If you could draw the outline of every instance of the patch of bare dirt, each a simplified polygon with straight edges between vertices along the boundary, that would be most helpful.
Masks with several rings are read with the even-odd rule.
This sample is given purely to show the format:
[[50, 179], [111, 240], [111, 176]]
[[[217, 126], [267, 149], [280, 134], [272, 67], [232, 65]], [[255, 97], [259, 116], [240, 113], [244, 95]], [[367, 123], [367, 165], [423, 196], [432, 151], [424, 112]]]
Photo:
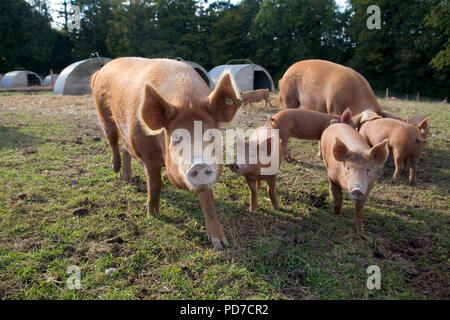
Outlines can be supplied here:
[[[434, 241], [427, 237], [421, 236], [401, 242], [386, 238], [379, 238], [375, 239], [373, 254], [376, 258], [396, 261], [399, 260], [405, 260], [405, 265], [404, 270], [406, 277], [406, 281], [412, 288], [430, 298], [443, 299], [450, 297], [450, 265], [437, 258], [438, 253], [435, 252]], [[427, 255], [427, 265], [425, 266], [418, 260]]]

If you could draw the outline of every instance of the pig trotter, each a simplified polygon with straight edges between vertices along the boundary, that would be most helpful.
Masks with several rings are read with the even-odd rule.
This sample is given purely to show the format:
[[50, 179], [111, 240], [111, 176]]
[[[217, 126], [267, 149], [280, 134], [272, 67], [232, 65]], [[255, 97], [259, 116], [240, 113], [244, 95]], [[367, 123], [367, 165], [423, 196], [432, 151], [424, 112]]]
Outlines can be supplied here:
[[355, 222], [355, 227], [357, 234], [362, 234], [364, 233], [364, 229], [363, 224], [359, 225], [356, 223]]
[[410, 168], [409, 180], [409, 184], [412, 185], [415, 183], [416, 179], [416, 161], [412, 160], [414, 161], [411, 161]]
[[160, 204], [161, 182], [161, 167], [152, 167], [148, 164], [144, 163], [144, 167], [146, 176], [147, 184], [147, 214], [149, 215], [158, 216], [160, 213]]
[[354, 216], [355, 222], [355, 227], [357, 231], [357, 233], [362, 234], [364, 230], [363, 225], [363, 210], [365, 205], [366, 199], [365, 197], [364, 199], [358, 200], [355, 201], [355, 218]]
[[159, 206], [152, 206], [151, 201], [152, 200], [147, 200], [146, 205], [146, 209], [147, 215], [148, 217], [153, 216], [159, 216], [160, 214]]
[[342, 188], [338, 185], [331, 181], [330, 182], [330, 188], [329, 186], [330, 195], [333, 201], [333, 213], [336, 215], [340, 214], [342, 207], [343, 199], [342, 192]]
[[225, 246], [226, 247], [230, 245], [225, 237], [221, 239], [213, 238], [211, 238], [211, 242], [213, 246], [215, 251], [223, 250]]
[[119, 149], [118, 144], [114, 145], [111, 145], [111, 161], [113, 165], [113, 168], [114, 172], [118, 173], [120, 170], [121, 166], [121, 162]]
[[131, 161], [131, 157], [129, 153], [125, 150], [123, 152], [123, 167], [122, 172], [123, 178], [126, 183], [131, 183], [132, 177]]

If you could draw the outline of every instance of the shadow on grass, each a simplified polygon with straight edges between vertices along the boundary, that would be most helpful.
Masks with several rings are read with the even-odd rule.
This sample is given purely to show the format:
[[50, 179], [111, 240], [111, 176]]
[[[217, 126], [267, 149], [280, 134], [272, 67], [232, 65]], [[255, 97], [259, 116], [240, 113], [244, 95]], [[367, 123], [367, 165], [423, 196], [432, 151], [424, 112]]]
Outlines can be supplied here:
[[26, 134], [20, 132], [17, 128], [0, 126], [0, 150], [7, 148], [27, 147], [41, 142], [39, 138]]
[[[415, 184], [424, 187], [435, 186], [433, 187], [443, 188], [448, 193], [450, 193], [450, 150], [426, 147], [417, 165], [417, 175]], [[392, 178], [395, 168], [393, 157], [390, 155], [384, 167], [382, 176], [378, 177], [377, 181], [384, 182], [389, 182]], [[410, 170], [406, 170], [401, 176], [400, 180], [396, 183], [402, 183], [407, 184]]]
[[[442, 240], [433, 239], [433, 232], [442, 233], [431, 226], [430, 232], [424, 233], [423, 225], [404, 218], [409, 214], [402, 203], [383, 200], [372, 196], [366, 207], [364, 223], [366, 231], [363, 236], [356, 233], [353, 226], [354, 202], [346, 200], [341, 214], [336, 216], [331, 213], [331, 204], [327, 193], [308, 192], [303, 190], [288, 192], [282, 190], [278, 192], [281, 208], [277, 212], [264, 203], [265, 189], [259, 191], [259, 200], [262, 207], [255, 212], [248, 212], [248, 198], [240, 193], [239, 197], [223, 195], [228, 187], [225, 178], [221, 186], [216, 186], [215, 199], [220, 221], [231, 246], [222, 253], [226, 260], [235, 262], [265, 281], [279, 293], [281, 297], [297, 299], [308, 298], [361, 298], [364, 294], [367, 268], [372, 260], [387, 270], [393, 270], [397, 277], [376, 294], [378, 298], [389, 297], [392, 287], [403, 286], [430, 297], [443, 297], [445, 286], [440, 285], [442, 274], [432, 270], [440, 267], [444, 261], [441, 254]], [[161, 213], [158, 219], [179, 229], [188, 240], [198, 242], [203, 248], [212, 248], [203, 229], [194, 228], [186, 223], [186, 216], [196, 221], [198, 225], [204, 226], [203, 214], [196, 195], [183, 190], [177, 190], [165, 181], [161, 195], [162, 202], [176, 209], [174, 214]], [[145, 180], [141, 177], [136, 180], [136, 191], [145, 192]], [[439, 211], [428, 212], [431, 220], [436, 221], [443, 216]], [[412, 265], [417, 269], [409, 269], [411, 276], [402, 269]], [[425, 281], [420, 280], [427, 275], [433, 275], [432, 279]], [[303, 203], [302, 209], [298, 209], [296, 203]], [[341, 287], [340, 293], [335, 290], [337, 285]], [[424, 261], [427, 267], [418, 267]], [[343, 283], [347, 283], [345, 287], [348, 292], [344, 292]], [[386, 216], [385, 211], [393, 213]], [[419, 243], [424, 238], [424, 244]]]

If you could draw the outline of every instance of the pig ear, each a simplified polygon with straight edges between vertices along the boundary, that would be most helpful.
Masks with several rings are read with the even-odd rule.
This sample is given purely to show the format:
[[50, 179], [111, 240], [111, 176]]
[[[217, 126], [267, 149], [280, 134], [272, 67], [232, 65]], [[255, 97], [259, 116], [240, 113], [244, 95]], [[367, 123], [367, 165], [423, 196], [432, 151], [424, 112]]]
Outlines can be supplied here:
[[214, 90], [208, 97], [208, 102], [211, 110], [213, 114], [218, 122], [229, 122], [231, 121], [242, 104], [242, 100], [238, 92], [235, 88], [230, 72], [225, 72], [220, 78]]
[[389, 154], [388, 143], [388, 139], [386, 139], [372, 147], [368, 152], [369, 153], [369, 157], [378, 165], [382, 165], [386, 160]]
[[423, 135], [426, 133], [429, 128], [429, 121], [428, 117], [424, 119], [418, 126], [418, 127], [420, 131]]
[[348, 106], [342, 114], [341, 117], [341, 123], [345, 123], [349, 121], [351, 119], [352, 115], [352, 114], [349, 107]]
[[334, 158], [338, 161], [344, 161], [348, 153], [348, 149], [346, 145], [338, 138], [336, 136], [336, 140], [333, 149], [333, 154]]
[[155, 131], [157, 131], [167, 126], [175, 114], [176, 108], [162, 97], [152, 85], [147, 83], [145, 84], [142, 101], [140, 108], [138, 111], [138, 117], [140, 117], [140, 121], [144, 123], [149, 130], [147, 130], [149, 134], [160, 133]]

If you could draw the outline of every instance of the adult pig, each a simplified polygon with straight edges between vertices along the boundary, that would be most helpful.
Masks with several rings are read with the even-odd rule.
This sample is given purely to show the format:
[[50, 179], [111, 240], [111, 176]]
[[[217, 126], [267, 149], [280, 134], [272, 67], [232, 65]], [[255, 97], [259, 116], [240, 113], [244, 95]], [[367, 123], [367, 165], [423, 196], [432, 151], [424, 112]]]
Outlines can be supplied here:
[[[144, 165], [148, 191], [147, 206], [147, 214], [158, 215], [160, 211], [161, 169], [165, 165], [168, 179], [175, 187], [189, 190], [197, 194], [205, 217], [206, 230], [211, 239], [215, 249], [219, 249], [228, 244], [218, 219], [211, 187], [221, 173], [221, 162], [211, 159], [195, 158], [185, 159], [185, 153], [173, 152], [175, 148], [185, 138], [177, 134], [181, 132], [189, 132], [193, 138], [187, 143], [193, 147], [195, 141], [203, 146], [209, 141], [203, 141], [203, 134], [206, 130], [219, 127], [219, 122], [227, 122], [231, 121], [242, 102], [235, 88], [230, 73], [224, 73], [217, 84], [215, 89], [212, 93], [200, 76], [188, 64], [168, 59], [149, 59], [129, 57], [115, 59], [107, 64], [91, 77], [91, 86], [101, 125], [110, 146], [114, 171], [119, 172], [121, 164], [118, 142], [120, 138], [123, 144], [123, 176], [128, 182], [131, 178], [131, 156]], [[195, 137], [194, 131], [195, 121], [201, 124], [200, 136]]]
[[354, 122], [357, 124], [361, 113], [366, 110], [371, 110], [376, 114], [391, 118], [396, 117], [388, 112], [382, 110], [369, 83], [361, 74], [350, 68], [329, 61], [321, 60], [304, 60], [291, 65], [279, 81], [279, 99], [280, 105], [284, 108], [296, 108], [301, 106], [307, 109], [332, 114], [338, 115], [342, 114], [345, 109], [349, 107], [354, 117]]
[[339, 214], [341, 210], [343, 198], [342, 193], [342, 189], [346, 190], [351, 198], [355, 200], [355, 217], [354, 215], [355, 226], [358, 231], [363, 231], [363, 209], [370, 192], [374, 185], [376, 178], [376, 166], [383, 164], [388, 156], [387, 139], [370, 148], [362, 136], [353, 128], [346, 124], [337, 123], [328, 127], [322, 134], [321, 143], [323, 158], [328, 174], [330, 195], [333, 201], [333, 209], [335, 214]]

